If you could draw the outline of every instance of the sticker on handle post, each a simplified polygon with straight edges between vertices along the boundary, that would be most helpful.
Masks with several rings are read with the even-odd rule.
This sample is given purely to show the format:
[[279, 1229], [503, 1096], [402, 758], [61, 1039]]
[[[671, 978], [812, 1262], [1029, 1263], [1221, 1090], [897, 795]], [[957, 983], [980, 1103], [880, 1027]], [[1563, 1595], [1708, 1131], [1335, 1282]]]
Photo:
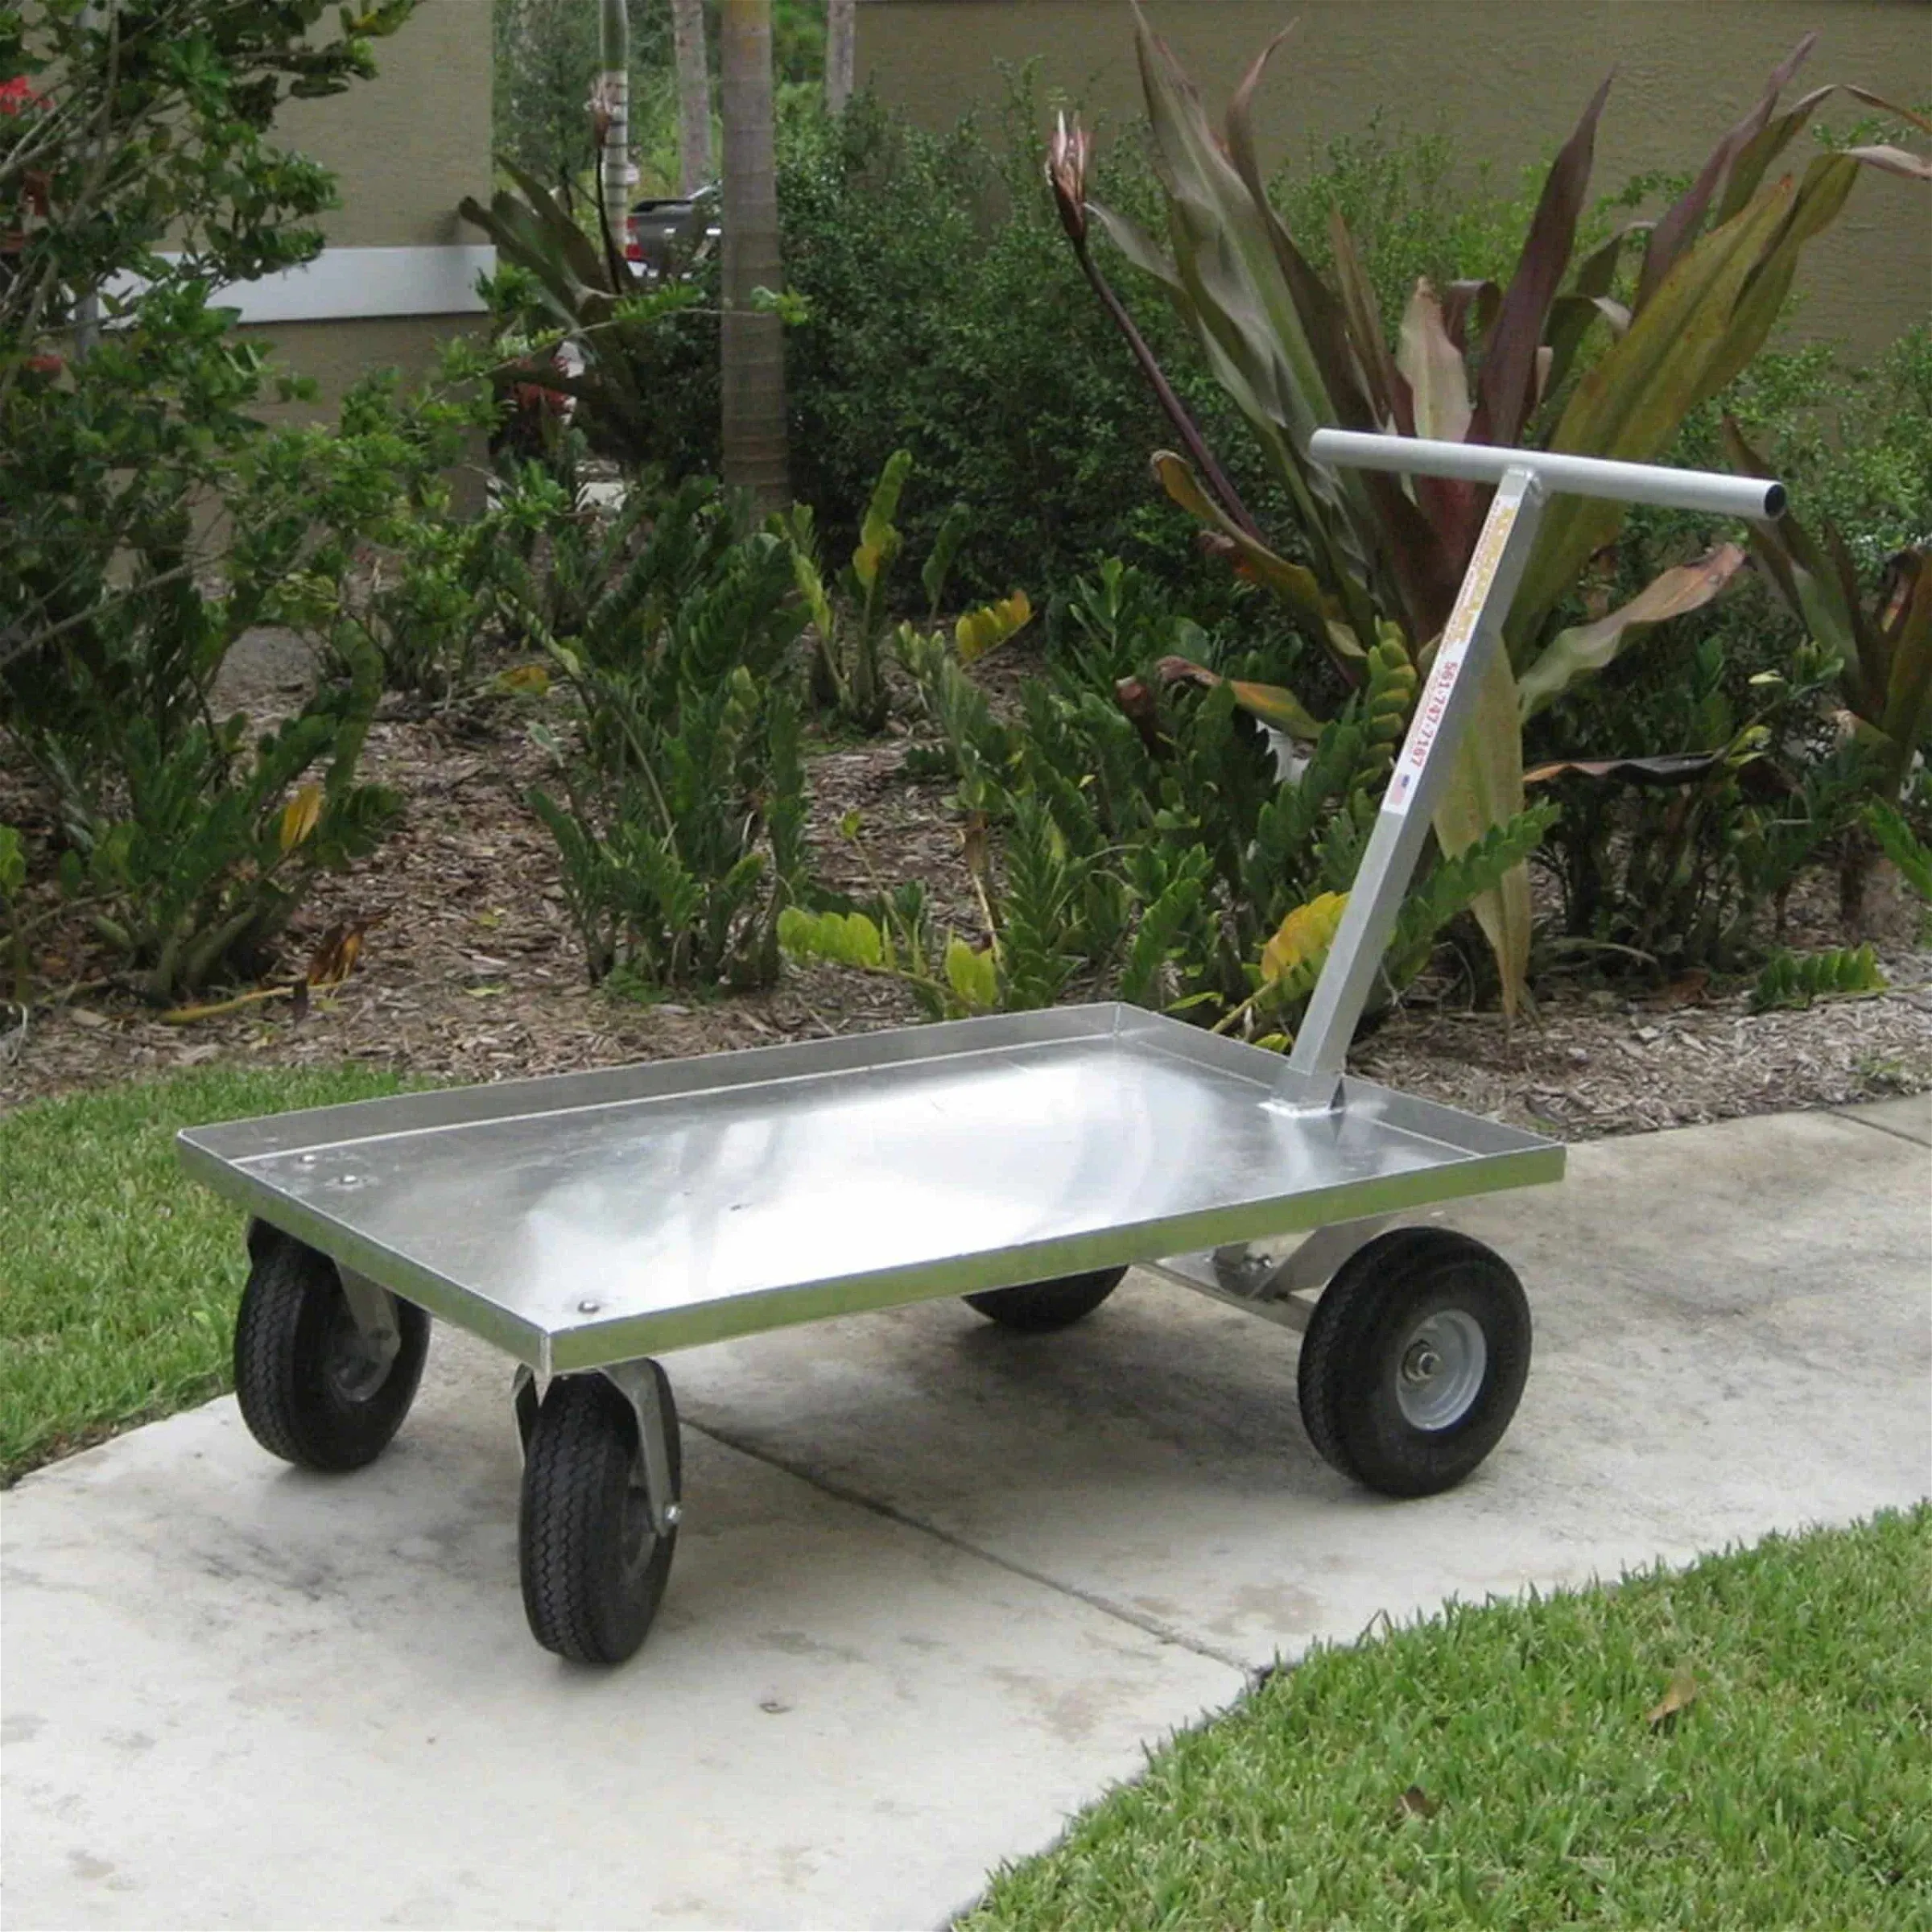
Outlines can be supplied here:
[[1478, 625], [1518, 510], [1515, 501], [1499, 498], [1488, 518], [1439, 645], [1436, 657], [1385, 795], [1382, 810], [1405, 815], [1414, 795]]

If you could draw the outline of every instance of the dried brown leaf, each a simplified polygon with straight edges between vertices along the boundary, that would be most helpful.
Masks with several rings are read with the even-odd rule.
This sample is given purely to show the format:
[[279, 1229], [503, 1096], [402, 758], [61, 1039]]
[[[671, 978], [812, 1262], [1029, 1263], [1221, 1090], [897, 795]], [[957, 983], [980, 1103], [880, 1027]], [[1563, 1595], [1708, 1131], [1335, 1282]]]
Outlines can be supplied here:
[[1699, 1695], [1699, 1686], [1688, 1666], [1679, 1666], [1672, 1674], [1662, 1699], [1645, 1714], [1645, 1724], [1653, 1731], [1667, 1723], [1695, 1702]]

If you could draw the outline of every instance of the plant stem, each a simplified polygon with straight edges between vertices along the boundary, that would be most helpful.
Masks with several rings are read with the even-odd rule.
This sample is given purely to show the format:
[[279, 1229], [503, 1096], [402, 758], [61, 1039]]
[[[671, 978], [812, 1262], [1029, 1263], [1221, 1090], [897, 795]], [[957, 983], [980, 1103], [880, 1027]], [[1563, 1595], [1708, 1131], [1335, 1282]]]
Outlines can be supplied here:
[[1206, 444], [1131, 316], [1092, 258], [1084, 240], [1074, 243], [1075, 252], [1087, 279], [1117, 327], [1198, 470], [1233, 521], [1258, 543], [1265, 541], [1234, 487]]

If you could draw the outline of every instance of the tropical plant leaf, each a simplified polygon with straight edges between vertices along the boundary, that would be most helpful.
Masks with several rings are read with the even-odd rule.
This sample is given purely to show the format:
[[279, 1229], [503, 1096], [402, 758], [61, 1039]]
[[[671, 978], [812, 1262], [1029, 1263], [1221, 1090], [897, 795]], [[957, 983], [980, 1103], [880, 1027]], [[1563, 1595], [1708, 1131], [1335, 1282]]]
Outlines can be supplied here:
[[1918, 839], [1901, 812], [1889, 803], [1876, 799], [1868, 802], [1863, 815], [1865, 825], [1910, 889], [1922, 899], [1932, 905], [1932, 848]]
[[1402, 907], [1387, 953], [1387, 970], [1396, 985], [1402, 985], [1424, 965], [1436, 934], [1449, 920], [1521, 868], [1561, 814], [1548, 802], [1530, 807], [1505, 824], [1493, 827], [1454, 858], [1442, 858], [1410, 893]]
[[1154, 667], [1158, 675], [1168, 683], [1187, 683], [1203, 689], [1214, 689], [1226, 682], [1239, 708], [1264, 724], [1298, 741], [1311, 744], [1321, 736], [1322, 724], [1290, 690], [1281, 686], [1243, 680], [1226, 680], [1208, 667], [1178, 656], [1166, 656]]
[[1592, 166], [1595, 133], [1612, 84], [1606, 77], [1547, 173], [1530, 231], [1487, 343], [1479, 380], [1472, 441], [1513, 445], [1533, 410], [1536, 359], [1549, 310], [1569, 265]]
[[279, 819], [279, 848], [283, 854], [291, 852], [309, 837], [320, 819], [324, 802], [323, 788], [320, 783], [312, 782], [303, 785], [289, 799]]
[[[1706, 389], [1708, 374], [1726, 341], [1732, 312], [1750, 275], [1789, 217], [1797, 191], [1788, 180], [1767, 190], [1729, 223], [1705, 236], [1682, 256], [1627, 331], [1577, 382], [1550, 441], [1556, 450], [1612, 459], [1646, 460], [1658, 454]], [[1563, 494], [1548, 509], [1512, 609], [1509, 625], [1513, 662], [1521, 665], [1551, 609], [1572, 584], [1586, 560], [1612, 536], [1624, 513], [1622, 505]]]
[[1843, 151], [1846, 158], [1909, 180], [1932, 181], [1932, 159], [1889, 144], [1856, 146]]
[[1349, 339], [1356, 351], [1357, 365], [1368, 380], [1368, 401], [1373, 417], [1368, 427], [1377, 431], [1413, 436], [1418, 433], [1410, 402], [1408, 384], [1389, 350], [1384, 336], [1377, 296], [1339, 207], [1331, 207], [1329, 222], [1331, 249]]
[[1411, 392], [1413, 433], [1419, 437], [1454, 442], [1464, 441], [1473, 413], [1463, 354], [1447, 331], [1441, 303], [1430, 282], [1425, 277], [1418, 281], [1400, 325], [1395, 363]]
[[1327, 892], [1290, 910], [1262, 949], [1260, 964], [1263, 983], [1277, 986], [1290, 997], [1311, 985], [1331, 949], [1348, 900], [1347, 893]]
[[960, 937], [949, 937], [943, 957], [943, 968], [946, 980], [960, 1003], [971, 1013], [989, 1013], [999, 1005], [999, 989], [996, 957], [993, 948], [976, 949]]
[[818, 960], [865, 969], [882, 970], [885, 965], [885, 945], [880, 927], [861, 912], [841, 913], [836, 910], [814, 913], [798, 906], [787, 906], [778, 914], [777, 931], [780, 946], [790, 955], [800, 960]]
[[1804, 35], [1790, 55], [1772, 72], [1762, 95], [1750, 111], [1724, 136], [1690, 186], [1651, 230], [1640, 276], [1637, 305], [1640, 312], [1695, 239], [1715, 192], [1734, 161], [1768, 123], [1781, 93], [1815, 46], [1818, 36], [1814, 31]]
[[1665, 571], [1629, 602], [1593, 622], [1567, 629], [1556, 635], [1518, 681], [1518, 697], [1525, 721], [1562, 696], [1579, 679], [1606, 667], [1645, 629], [1705, 607], [1731, 581], [1744, 564], [1746, 553], [1740, 546], [1728, 543], [1718, 546], [1698, 561]]
[[964, 502], [957, 502], [950, 508], [934, 539], [932, 546], [921, 571], [921, 582], [927, 597], [929, 621], [936, 617], [959, 547], [971, 526], [971, 513]]
[[1893, 581], [1888, 585], [1884, 602], [1889, 666], [1883, 711], [1877, 722], [1889, 742], [1887, 774], [1894, 791], [1903, 782], [1914, 755], [1932, 731], [1932, 549], [1905, 552], [1894, 561]]
[[1208, 494], [1185, 459], [1173, 452], [1157, 450], [1152, 460], [1155, 476], [1170, 499], [1232, 544], [1253, 580], [1280, 595], [1348, 656], [1361, 656], [1361, 646], [1352, 632], [1338, 623], [1335, 605], [1324, 595], [1315, 576], [1305, 567], [1280, 557], [1241, 527]]
[[912, 464], [910, 452], [901, 448], [889, 457], [875, 485], [862, 522], [859, 543], [852, 555], [852, 569], [858, 583], [868, 594], [872, 592], [883, 568], [888, 568], [901, 547], [902, 539], [894, 522], [903, 486]]
[[1814, 113], [1816, 108], [1837, 89], [1829, 84], [1804, 96], [1787, 112], [1770, 120], [1736, 154], [1713, 221], [1719, 225], [1743, 208], [1757, 189], [1769, 168]]
[[956, 623], [956, 644], [960, 661], [968, 665], [1010, 639], [1031, 620], [1032, 609], [1025, 590], [1018, 590], [1007, 598], [962, 616]]
[[1777, 953], [1761, 970], [1752, 989], [1752, 1004], [1754, 1010], [1808, 1007], [1819, 999], [1859, 996], [1884, 991], [1889, 984], [1878, 964], [1874, 947], [1868, 943], [1856, 948], [1835, 948], [1806, 956], [1795, 956], [1787, 951]]
[[[1418, 437], [1463, 442], [1470, 431], [1473, 408], [1463, 351], [1451, 337], [1433, 285], [1425, 278], [1418, 280], [1400, 324], [1395, 364], [1408, 392], [1408, 429]], [[1411, 480], [1418, 502], [1451, 555], [1466, 555], [1472, 547], [1485, 497], [1477, 486], [1461, 480], [1418, 477]]]
[[1547, 783], [1560, 777], [1575, 776], [1607, 784], [1626, 784], [1647, 787], [1674, 787], [1697, 781], [1725, 766], [1732, 758], [1729, 746], [1715, 751], [1600, 759], [1566, 759], [1544, 763], [1524, 772], [1525, 786]]
[[[1524, 808], [1520, 703], [1505, 652], [1490, 650], [1472, 712], [1455, 749], [1455, 760], [1433, 815], [1438, 840], [1446, 857], [1453, 861], [1492, 832], [1521, 816]], [[1533, 914], [1526, 867], [1518, 863], [1496, 884], [1476, 894], [1471, 906], [1496, 960], [1504, 1011], [1512, 1017], [1525, 999]]]

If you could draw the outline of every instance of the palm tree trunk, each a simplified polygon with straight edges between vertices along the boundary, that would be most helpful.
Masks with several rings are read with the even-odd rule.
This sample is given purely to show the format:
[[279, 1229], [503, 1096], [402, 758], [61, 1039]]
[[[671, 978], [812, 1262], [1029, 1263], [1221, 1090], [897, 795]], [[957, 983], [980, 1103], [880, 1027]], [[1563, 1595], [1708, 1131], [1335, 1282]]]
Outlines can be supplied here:
[[827, 111], [834, 117], [843, 112], [854, 87], [856, 41], [855, 0], [828, 0], [825, 65], [825, 97]]
[[722, 468], [726, 485], [749, 489], [761, 511], [782, 507], [788, 498], [782, 330], [778, 315], [753, 309], [753, 291], [761, 287], [776, 292], [782, 287], [776, 193], [771, 60], [770, 0], [723, 0], [720, 58], [724, 151], [722, 378]]
[[713, 171], [711, 119], [711, 93], [702, 0], [672, 0], [674, 41], [678, 89], [681, 192], [688, 196], [712, 180]]
[[612, 237], [620, 252], [624, 248], [630, 188], [628, 121], [629, 57], [629, 23], [625, 0], [601, 0], [600, 22], [600, 72], [597, 89], [598, 118], [603, 124], [600, 195]]

